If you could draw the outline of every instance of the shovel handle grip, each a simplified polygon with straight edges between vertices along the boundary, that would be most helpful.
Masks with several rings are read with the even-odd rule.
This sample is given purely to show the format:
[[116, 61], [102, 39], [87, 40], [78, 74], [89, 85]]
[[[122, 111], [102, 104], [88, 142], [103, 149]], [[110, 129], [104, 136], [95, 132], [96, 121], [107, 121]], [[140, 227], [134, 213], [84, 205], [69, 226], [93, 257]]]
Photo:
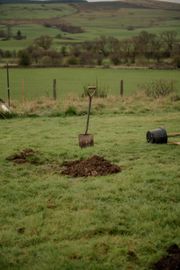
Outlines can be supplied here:
[[96, 87], [94, 86], [89, 86], [87, 92], [88, 95], [91, 99], [93, 97], [96, 91]]

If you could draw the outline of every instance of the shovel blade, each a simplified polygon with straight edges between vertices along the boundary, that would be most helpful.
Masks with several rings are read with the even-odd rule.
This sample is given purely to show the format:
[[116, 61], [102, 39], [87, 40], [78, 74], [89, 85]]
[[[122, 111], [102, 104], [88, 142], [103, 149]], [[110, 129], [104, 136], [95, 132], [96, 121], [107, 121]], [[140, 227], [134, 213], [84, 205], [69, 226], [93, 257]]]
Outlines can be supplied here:
[[92, 134], [79, 134], [79, 146], [82, 148], [93, 146], [94, 146], [94, 138]]

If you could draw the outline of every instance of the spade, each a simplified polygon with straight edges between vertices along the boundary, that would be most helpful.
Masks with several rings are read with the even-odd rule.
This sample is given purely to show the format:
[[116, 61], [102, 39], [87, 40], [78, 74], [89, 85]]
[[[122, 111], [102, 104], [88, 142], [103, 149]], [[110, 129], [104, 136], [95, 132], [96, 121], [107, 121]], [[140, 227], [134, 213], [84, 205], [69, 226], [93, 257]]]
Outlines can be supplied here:
[[79, 134], [79, 146], [82, 148], [92, 146], [94, 145], [94, 139], [92, 134], [88, 134], [89, 123], [90, 115], [92, 100], [93, 97], [96, 91], [96, 86], [89, 86], [87, 92], [89, 99], [89, 104], [88, 108], [87, 119], [85, 133], [83, 134]]

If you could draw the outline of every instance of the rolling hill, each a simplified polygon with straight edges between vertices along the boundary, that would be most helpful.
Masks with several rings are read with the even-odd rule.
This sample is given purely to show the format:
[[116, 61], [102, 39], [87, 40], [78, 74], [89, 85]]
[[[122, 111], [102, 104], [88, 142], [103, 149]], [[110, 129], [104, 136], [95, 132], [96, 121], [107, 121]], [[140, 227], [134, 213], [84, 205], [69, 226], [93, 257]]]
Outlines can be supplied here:
[[[0, 8], [0, 31], [7, 32], [9, 26], [13, 37], [19, 29], [26, 38], [27, 39], [17, 40], [12, 38], [7, 40], [0, 39], [0, 48], [7, 50], [18, 50], [27, 47], [32, 43], [34, 39], [41, 35], [48, 35], [53, 37], [53, 43], [55, 48], [59, 48], [63, 44], [69, 44], [80, 43], [88, 40], [92, 40], [102, 35], [107, 36], [112, 36], [119, 39], [125, 39], [137, 35], [142, 31], [147, 31], [151, 33], [158, 34], [164, 31], [176, 31], [180, 38], [180, 4], [170, 3], [152, 0], [140, 0], [136, 1], [132, 0], [124, 0], [112, 2], [97, 2], [89, 3], [85, 1], [80, 2], [73, 0], [75, 2], [61, 2], [56, 0], [56, 2], [32, 2], [25, 0], [18, 0], [26, 2], [19, 3], [14, 0], [10, 0], [12, 3], [6, 4], [9, 0], [4, 0], [0, 0], [1, 4]], [[57, 26], [57, 25], [67, 24], [74, 28], [81, 27], [83, 31], [73, 33], [67, 32]]]

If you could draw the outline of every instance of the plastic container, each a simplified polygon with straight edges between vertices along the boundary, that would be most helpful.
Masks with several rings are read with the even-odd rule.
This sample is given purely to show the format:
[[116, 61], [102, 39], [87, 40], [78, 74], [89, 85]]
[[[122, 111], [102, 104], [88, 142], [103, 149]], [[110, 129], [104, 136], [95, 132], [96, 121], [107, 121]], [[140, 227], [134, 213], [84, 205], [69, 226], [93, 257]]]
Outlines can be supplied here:
[[151, 131], [147, 131], [146, 136], [147, 141], [148, 143], [163, 144], [167, 144], [168, 140], [168, 138], [166, 130], [163, 128], [158, 128], [156, 129], [155, 129]]

